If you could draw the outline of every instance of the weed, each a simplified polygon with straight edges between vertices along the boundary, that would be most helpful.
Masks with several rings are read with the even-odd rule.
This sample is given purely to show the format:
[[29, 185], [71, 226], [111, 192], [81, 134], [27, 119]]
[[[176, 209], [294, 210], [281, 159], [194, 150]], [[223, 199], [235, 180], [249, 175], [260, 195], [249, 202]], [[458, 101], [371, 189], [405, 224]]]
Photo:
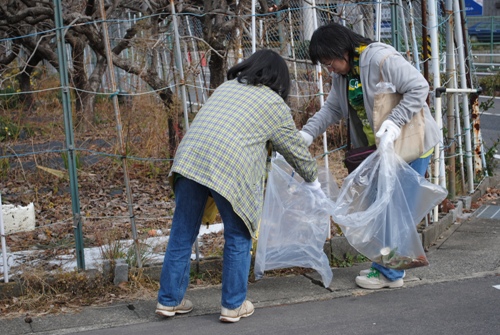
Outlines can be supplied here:
[[10, 139], [14, 139], [18, 137], [20, 132], [20, 129], [18, 125], [12, 122], [12, 121], [13, 120], [2, 117], [0, 117], [0, 142], [5, 141]]
[[[69, 153], [65, 151], [66, 152], [61, 152], [61, 156], [64, 164], [65, 169], [68, 170], [69, 168], [69, 160], [68, 162]], [[75, 157], [75, 162], [77, 170], [82, 168], [82, 164], [80, 156], [81, 156], [79, 152], [75, 152], [77, 153], [74, 153]]]
[[0, 178], [2, 178], [7, 177], [10, 169], [10, 163], [8, 158], [0, 158]]
[[349, 253], [346, 253], [343, 259], [338, 259], [340, 258], [333, 257], [331, 261], [331, 266], [334, 267], [350, 267], [357, 263], [361, 263], [369, 261], [369, 259], [362, 255], [361, 254], [353, 255]]
[[20, 96], [14, 87], [12, 87], [8, 86], [10, 87], [8, 87], [4, 89], [0, 89], [0, 106], [4, 109], [8, 109], [19, 108]]
[[146, 174], [146, 177], [150, 179], [155, 179], [161, 174], [163, 170], [161, 167], [157, 166], [152, 162], [148, 162], [148, 169], [145, 174]]
[[[149, 244], [139, 243], [138, 245], [141, 262], [142, 266], [143, 266], [151, 262], [152, 256], [152, 248]], [[137, 266], [138, 262], [137, 261], [136, 244], [132, 244], [127, 250], [126, 261], [130, 268]]]
[[[493, 144], [489, 149], [488, 147], [485, 154], [486, 166], [485, 168], [490, 176], [493, 176], [496, 167], [498, 163], [494, 156], [494, 155], [498, 153], [498, 146], [500, 143], [500, 137]], [[485, 112], [494, 107], [494, 96], [485, 101], [481, 102], [479, 107], [482, 112]], [[500, 92], [500, 74], [496, 74], [492, 79], [490, 78], [491, 83], [490, 84], [494, 86], [494, 91]]]
[[498, 152], [498, 146], [500, 143], [500, 138], [494, 142], [494, 144], [485, 152], [486, 167], [489, 176], [493, 176], [496, 168], [498, 164], [498, 160], [494, 157]]
[[480, 79], [480, 83], [479, 83], [483, 90], [483, 94], [493, 96], [500, 94], [500, 72], [492, 76], [486, 76]]
[[104, 232], [101, 236], [99, 233], [96, 237], [97, 243], [99, 246], [101, 257], [104, 260], [108, 260], [113, 263], [116, 259], [125, 258], [127, 254], [127, 252], [124, 247], [120, 241], [120, 234], [118, 230], [114, 229], [113, 230]]
[[198, 271], [191, 270], [190, 273], [190, 283], [194, 284], [195, 285], [216, 285], [221, 283], [222, 281], [222, 271], [209, 269], [205, 269], [207, 270], [196, 272]]

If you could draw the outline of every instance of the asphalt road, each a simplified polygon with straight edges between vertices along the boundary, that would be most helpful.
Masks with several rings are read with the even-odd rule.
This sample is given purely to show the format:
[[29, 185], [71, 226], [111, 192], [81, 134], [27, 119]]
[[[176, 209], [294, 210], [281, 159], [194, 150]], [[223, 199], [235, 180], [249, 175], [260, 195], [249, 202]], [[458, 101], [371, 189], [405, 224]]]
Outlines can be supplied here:
[[[495, 142], [500, 141], [500, 98], [495, 98], [493, 108], [489, 109], [481, 114], [480, 119], [481, 133], [486, 151], [493, 146]], [[486, 100], [489, 98], [484, 97], [480, 97], [481, 102]], [[500, 149], [500, 147], [496, 149]], [[498, 158], [500, 159], [500, 155]]]
[[343, 298], [256, 309], [255, 314], [234, 324], [219, 323], [217, 314], [168, 318], [159, 321], [77, 333], [73, 334], [113, 335], [152, 334], [216, 334], [220, 335], [231, 334], [330, 334], [352, 335], [359, 334], [401, 334], [410, 335], [435, 334], [446, 335], [469, 334], [479, 335], [484, 334], [500, 334], [500, 279], [499, 275], [480, 278], [443, 282], [408, 288], [381, 291], [361, 296], [352, 296]]

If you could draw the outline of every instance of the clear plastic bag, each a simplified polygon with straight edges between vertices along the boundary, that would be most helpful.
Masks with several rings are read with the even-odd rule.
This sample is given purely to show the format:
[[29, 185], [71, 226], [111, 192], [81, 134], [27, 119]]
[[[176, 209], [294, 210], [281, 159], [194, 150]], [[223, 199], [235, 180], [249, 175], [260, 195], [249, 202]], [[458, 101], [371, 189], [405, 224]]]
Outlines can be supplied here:
[[377, 83], [376, 87], [375, 94], [382, 94], [395, 93], [397, 92], [395, 87], [392, 83], [388, 82], [384, 82], [382, 81], [378, 83]]
[[325, 169], [320, 167], [318, 178], [322, 185], [322, 189], [327, 198], [318, 197], [305, 187], [303, 179], [296, 173], [284, 159], [281, 157], [272, 159], [270, 171], [266, 188], [263, 211], [259, 231], [254, 270], [256, 280], [264, 276], [264, 271], [297, 266], [315, 269], [320, 274], [325, 287], [329, 286], [333, 277], [328, 258], [323, 250], [330, 226], [330, 214], [334, 205], [333, 199], [337, 198], [339, 190], [335, 178]]
[[388, 268], [397, 269], [405, 269], [428, 265], [427, 259], [417, 231], [416, 226], [431, 209], [447, 197], [447, 190], [438, 185], [431, 183], [421, 176], [391, 149], [382, 152], [378, 150], [371, 155], [352, 173], [345, 179], [340, 191], [332, 216], [334, 220], [342, 229], [350, 244], [362, 254], [371, 260]]

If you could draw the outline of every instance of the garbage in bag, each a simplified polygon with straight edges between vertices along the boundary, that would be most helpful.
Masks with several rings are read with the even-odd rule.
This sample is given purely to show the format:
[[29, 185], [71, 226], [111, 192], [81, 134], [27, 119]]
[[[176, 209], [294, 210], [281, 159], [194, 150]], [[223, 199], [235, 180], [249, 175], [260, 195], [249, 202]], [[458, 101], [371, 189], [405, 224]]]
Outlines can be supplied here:
[[313, 268], [320, 274], [325, 287], [329, 286], [333, 277], [328, 258], [323, 250], [330, 228], [330, 214], [334, 204], [332, 200], [338, 196], [339, 189], [333, 176], [324, 168], [319, 169], [318, 178], [322, 186], [322, 190], [327, 197], [319, 197], [314, 194], [304, 185], [304, 181], [282, 157], [272, 159], [267, 183], [256, 251], [254, 271], [256, 279], [262, 279], [264, 271], [268, 270], [298, 266], [299, 267]]
[[400, 157], [395, 153], [393, 147], [383, 151], [377, 150], [371, 155], [352, 173], [344, 180], [332, 214], [334, 220], [342, 229], [349, 243], [362, 254], [374, 262], [388, 268], [397, 269], [407, 269], [422, 266], [429, 264], [416, 228], [417, 225], [428, 212], [446, 198], [447, 190], [440, 186], [429, 182], [415, 171]]

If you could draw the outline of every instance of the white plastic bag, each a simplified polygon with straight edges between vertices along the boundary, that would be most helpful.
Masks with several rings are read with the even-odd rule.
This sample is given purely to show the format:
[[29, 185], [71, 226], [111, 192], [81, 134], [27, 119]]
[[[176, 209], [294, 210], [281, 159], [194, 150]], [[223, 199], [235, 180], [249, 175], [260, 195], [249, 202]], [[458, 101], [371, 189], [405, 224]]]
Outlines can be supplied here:
[[421, 176], [406, 163], [402, 158], [395, 154], [393, 147], [385, 151], [377, 150], [371, 155], [352, 173], [345, 179], [340, 191], [332, 216], [334, 220], [342, 229], [350, 244], [362, 254], [371, 260], [388, 268], [397, 269], [406, 269], [420, 266], [429, 265], [417, 231], [416, 226], [429, 211], [447, 197], [447, 190], [438, 185], [431, 183]]
[[281, 156], [280, 158], [272, 158], [271, 168], [266, 188], [262, 218], [260, 224], [254, 270], [256, 279], [262, 279], [264, 271], [268, 270], [298, 266], [299, 267], [313, 268], [320, 274], [325, 287], [329, 286], [333, 276], [328, 259], [323, 249], [330, 227], [330, 214], [334, 204], [331, 199], [335, 199], [338, 194], [338, 187], [333, 176], [324, 169], [320, 168], [318, 178], [322, 185], [323, 192], [330, 198], [318, 198], [303, 185], [304, 181]]

